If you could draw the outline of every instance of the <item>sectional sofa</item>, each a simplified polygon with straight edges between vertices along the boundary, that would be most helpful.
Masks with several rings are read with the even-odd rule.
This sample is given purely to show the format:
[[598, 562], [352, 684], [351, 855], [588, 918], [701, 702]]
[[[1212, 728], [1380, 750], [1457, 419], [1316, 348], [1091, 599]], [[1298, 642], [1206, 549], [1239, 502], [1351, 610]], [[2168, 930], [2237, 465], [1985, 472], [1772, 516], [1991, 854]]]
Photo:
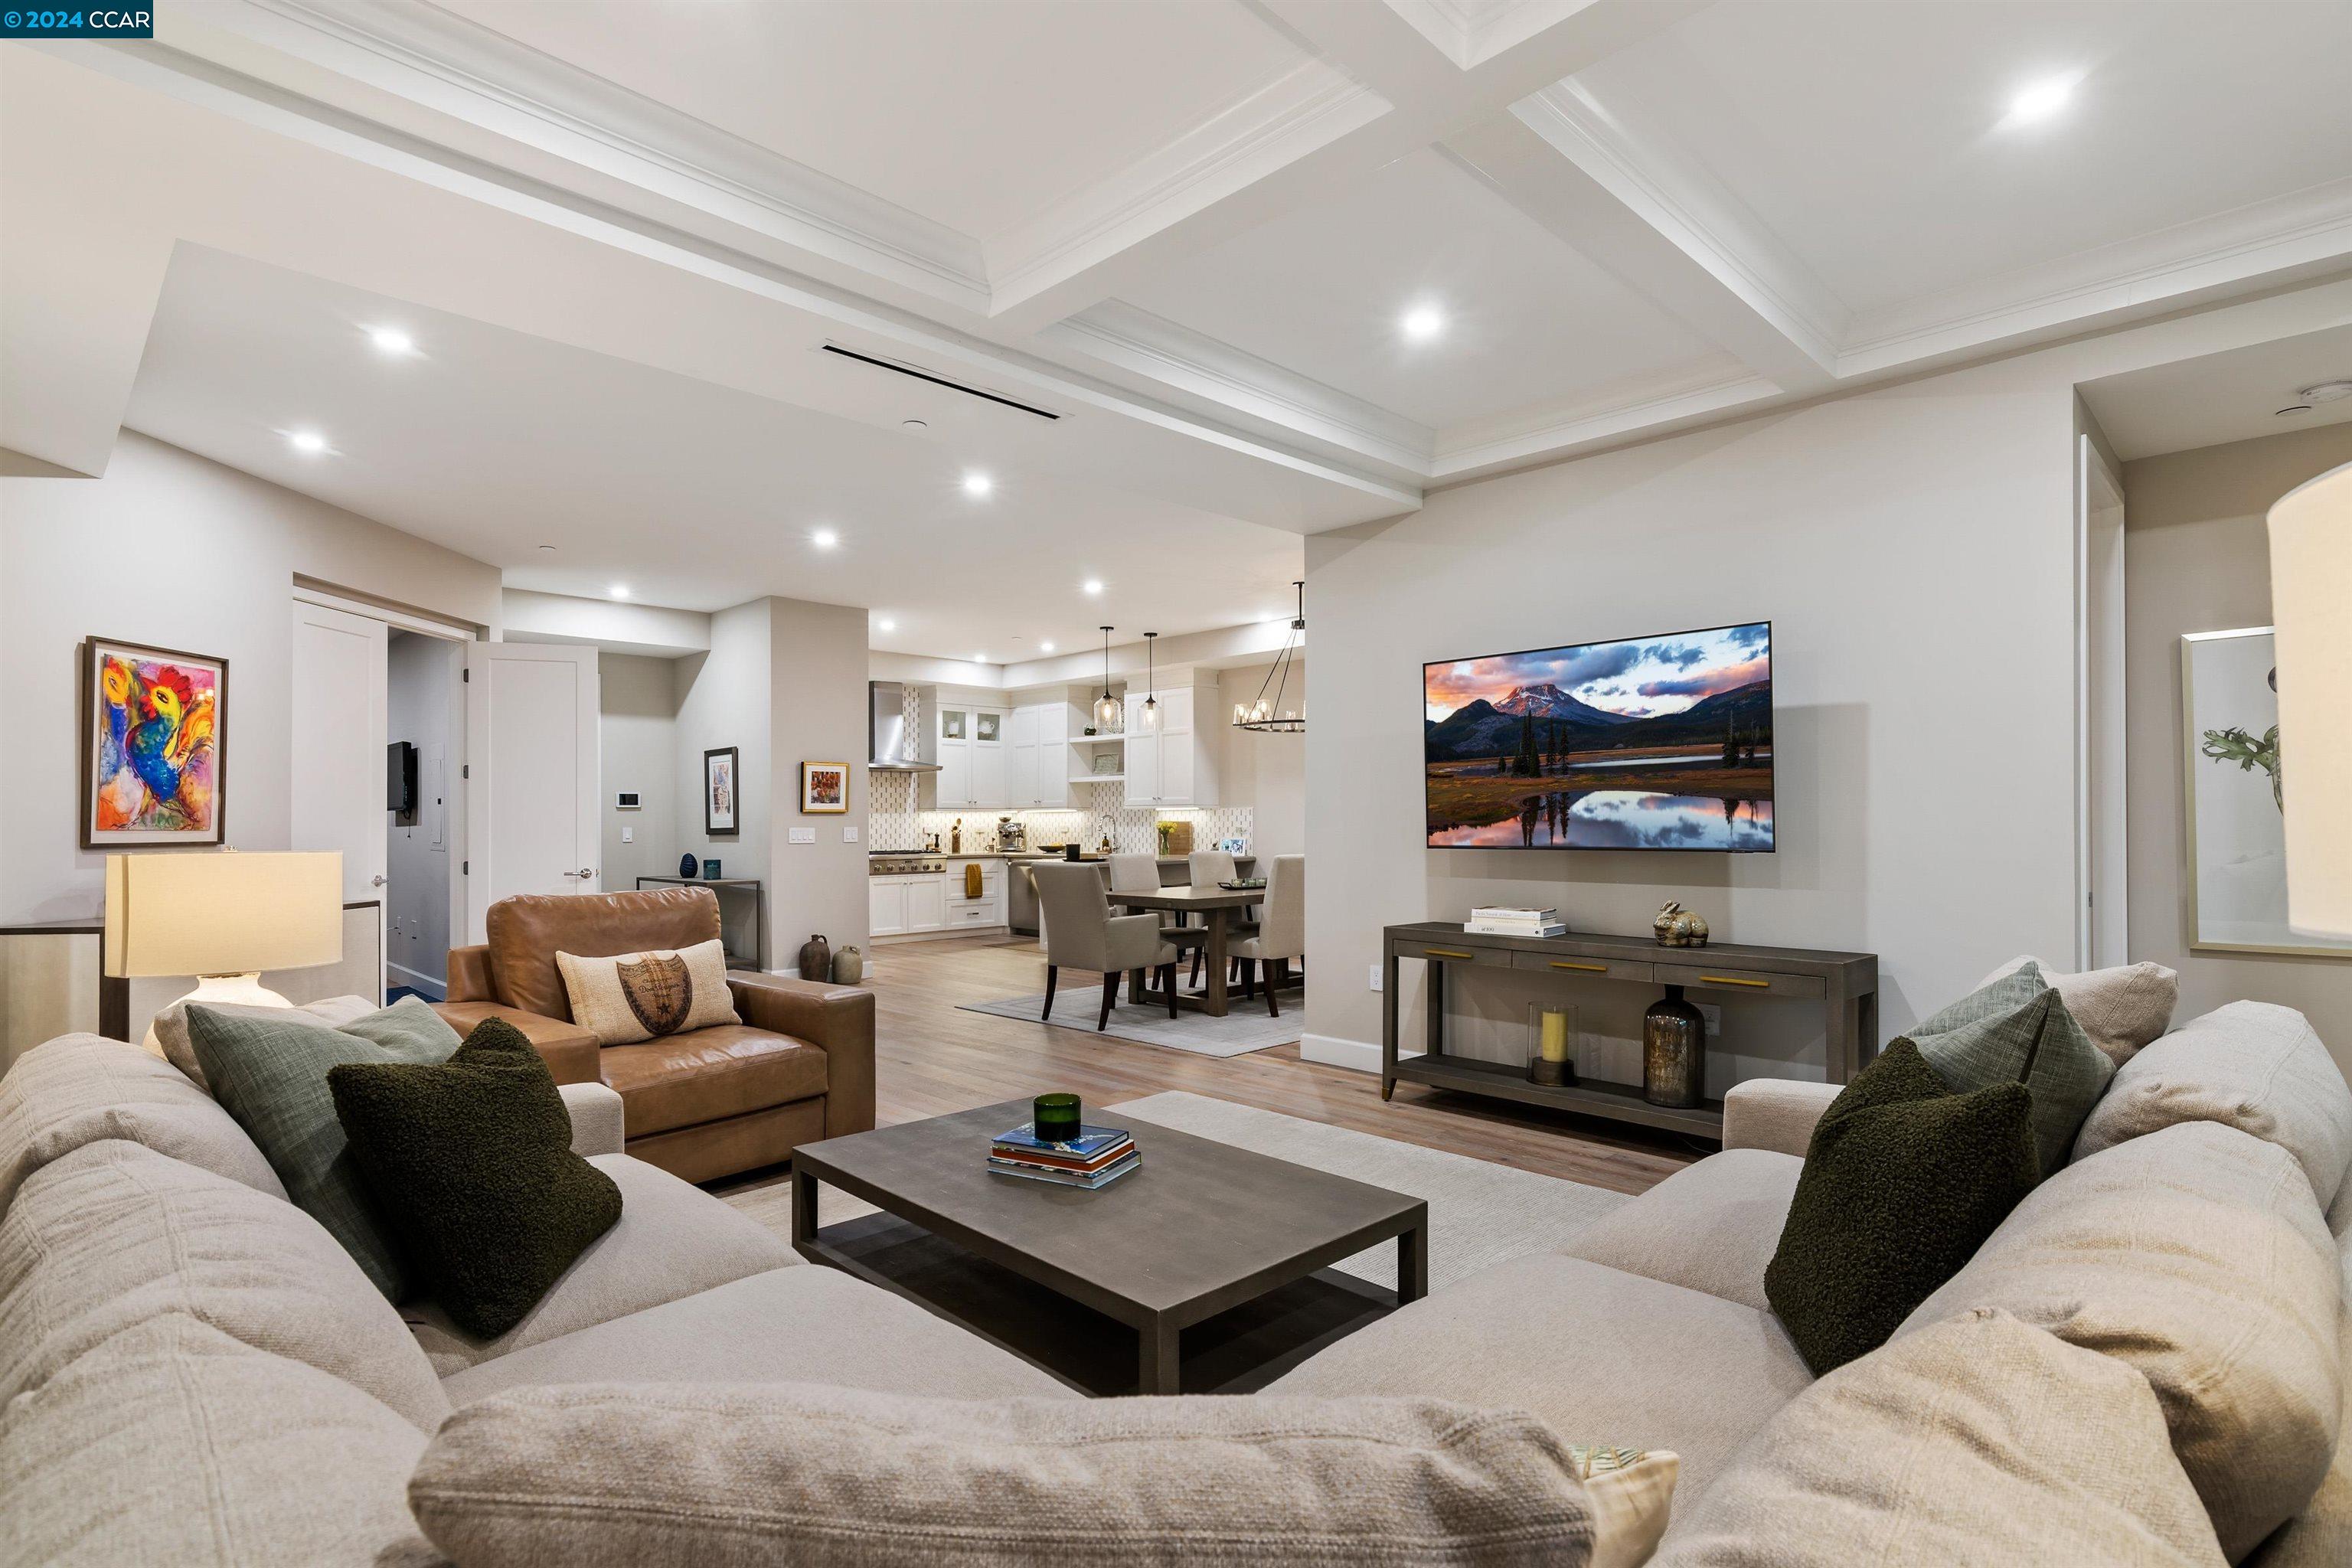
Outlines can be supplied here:
[[[2271, 1568], [2352, 1563], [2352, 1463], [2340, 1448], [2352, 1329], [2352, 1092], [2298, 1014], [2242, 1002], [2178, 1029], [2126, 1064], [2066, 1165], [2037, 1188], [1962, 1271], [1880, 1350], [1816, 1381], [1774, 1321], [1761, 1286], [1825, 1088], [1744, 1085], [1727, 1105], [1726, 1147], [1570, 1238], [1529, 1234], [1524, 1252], [1326, 1348], [1255, 1398], [1405, 1394], [1530, 1410], [1570, 1440], [1674, 1449], [1683, 1463], [1660, 1563], [2251, 1562]], [[565, 1085], [578, 1149], [622, 1186], [625, 1215], [519, 1326], [491, 1342], [467, 1337], [425, 1302], [394, 1309], [299, 1209], [235, 1122], [177, 1069], [130, 1045], [69, 1035], [25, 1055], [0, 1090], [0, 1562], [47, 1563], [426, 1564], [442, 1560], [411, 1518], [405, 1483], [451, 1410], [526, 1384], [663, 1381], [803, 1383], [967, 1400], [1078, 1398], [1043, 1373], [887, 1292], [798, 1259], [776, 1236], [701, 1190], [625, 1152], [620, 1100], [603, 1084]]]

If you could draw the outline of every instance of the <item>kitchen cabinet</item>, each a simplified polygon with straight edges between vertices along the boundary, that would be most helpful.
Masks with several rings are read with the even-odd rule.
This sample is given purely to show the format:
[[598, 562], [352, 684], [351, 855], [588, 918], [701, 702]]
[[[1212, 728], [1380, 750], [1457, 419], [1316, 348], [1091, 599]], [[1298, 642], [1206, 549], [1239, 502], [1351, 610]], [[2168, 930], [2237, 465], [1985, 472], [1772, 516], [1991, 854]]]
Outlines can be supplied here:
[[947, 878], [941, 874], [911, 878], [907, 889], [908, 931], [938, 931], [947, 926]]
[[1130, 689], [1126, 701], [1124, 804], [1131, 807], [1213, 805], [1219, 802], [1219, 746], [1222, 737], [1216, 726], [1217, 693], [1213, 679], [1169, 686], [1156, 692], [1160, 717], [1156, 728], [1145, 726], [1142, 705], [1150, 693]]
[[1007, 728], [1009, 763], [1007, 794], [1002, 804], [1019, 808], [1067, 808], [1071, 803], [1068, 747], [1069, 709], [1066, 702], [1053, 702], [1022, 706], [1012, 710]]
[[973, 809], [1010, 805], [1009, 754], [1006, 727], [1012, 710], [943, 701], [935, 710], [938, 773], [928, 775], [927, 807], [934, 809]]
[[869, 937], [904, 934], [908, 931], [907, 883], [911, 879], [894, 877], [869, 877]]
[[1004, 866], [1000, 860], [982, 861], [982, 895], [976, 899], [964, 898], [965, 878], [962, 862], [951, 862], [948, 871], [869, 877], [869, 938], [906, 936], [967, 929], [986, 929], [1005, 924]]

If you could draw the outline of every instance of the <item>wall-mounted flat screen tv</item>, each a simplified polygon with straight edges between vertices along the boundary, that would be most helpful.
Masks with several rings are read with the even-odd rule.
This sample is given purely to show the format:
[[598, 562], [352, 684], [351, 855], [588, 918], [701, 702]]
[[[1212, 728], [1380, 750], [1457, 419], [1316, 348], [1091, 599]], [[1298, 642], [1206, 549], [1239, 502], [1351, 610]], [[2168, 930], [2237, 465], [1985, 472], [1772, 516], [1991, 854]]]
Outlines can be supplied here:
[[1431, 847], [1638, 849], [1769, 852], [1775, 848], [1770, 622], [1429, 663], [1424, 666], [1425, 842]]

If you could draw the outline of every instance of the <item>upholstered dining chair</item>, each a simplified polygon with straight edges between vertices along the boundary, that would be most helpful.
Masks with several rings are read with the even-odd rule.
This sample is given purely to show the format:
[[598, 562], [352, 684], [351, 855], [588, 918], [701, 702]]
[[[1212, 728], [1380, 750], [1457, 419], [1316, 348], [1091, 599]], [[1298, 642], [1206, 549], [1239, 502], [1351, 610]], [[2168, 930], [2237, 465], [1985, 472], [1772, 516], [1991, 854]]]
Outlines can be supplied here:
[[1233, 943], [1229, 951], [1245, 965], [1244, 973], [1263, 986], [1270, 1016], [1279, 1016], [1276, 988], [1287, 983], [1290, 961], [1303, 958], [1305, 925], [1304, 855], [1276, 856], [1270, 873], [1263, 921], [1256, 932]]
[[[1215, 889], [1220, 883], [1238, 879], [1235, 857], [1228, 851], [1192, 851], [1188, 859], [1190, 881], [1193, 887]], [[1237, 940], [1255, 935], [1258, 928], [1255, 921], [1244, 919], [1237, 913], [1229, 919], [1227, 928], [1229, 938]], [[1229, 984], [1238, 981], [1244, 972], [1238, 958], [1230, 958]]]
[[[1157, 856], [1142, 853], [1111, 854], [1106, 862], [1113, 901], [1119, 893], [1156, 893], [1162, 886]], [[1184, 926], [1184, 916], [1175, 911], [1159, 911], [1164, 939], [1193, 949], [1192, 982], [1197, 987], [1201, 979], [1202, 954], [1206, 931]]]
[[1102, 974], [1102, 998], [1097, 1028], [1105, 1030], [1122, 975], [1130, 971], [1158, 969], [1171, 1017], [1177, 1014], [1176, 971], [1181, 950], [1166, 937], [1154, 912], [1112, 916], [1103, 872], [1093, 863], [1045, 862], [1034, 868], [1047, 958], [1046, 988], [1042, 1018], [1049, 1021], [1060, 967], [1067, 966], [1096, 971]]

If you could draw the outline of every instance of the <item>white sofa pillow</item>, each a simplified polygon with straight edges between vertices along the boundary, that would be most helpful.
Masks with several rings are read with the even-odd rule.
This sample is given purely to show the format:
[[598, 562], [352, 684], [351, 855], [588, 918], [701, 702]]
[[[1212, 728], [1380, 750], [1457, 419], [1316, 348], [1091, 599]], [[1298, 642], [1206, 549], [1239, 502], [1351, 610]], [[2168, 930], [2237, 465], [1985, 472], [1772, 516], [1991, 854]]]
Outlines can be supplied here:
[[601, 1046], [628, 1045], [671, 1034], [741, 1022], [733, 1005], [722, 942], [716, 938], [686, 948], [587, 957], [559, 951], [555, 959], [565, 985], [573, 1022], [595, 1036]]
[[2178, 973], [2168, 967], [2149, 962], [2068, 973], [2030, 956], [2020, 956], [1997, 968], [1979, 984], [1979, 990], [2032, 962], [2058, 994], [2068, 1013], [2099, 1049], [2119, 1066], [2167, 1030], [2178, 1000]]
[[1446, 1563], [1507, 1568], [1629, 1568], [1648, 1557], [1671, 1499], [1673, 1457], [1571, 1450], [1533, 1416], [1429, 1400], [1178, 1397], [958, 1402], [796, 1384], [650, 1384], [523, 1386], [459, 1408], [442, 1427], [410, 1481], [413, 1510], [429, 1540], [467, 1567], [732, 1568], [788, 1562], [799, 1568], [977, 1568], [1071, 1558], [1116, 1564], [1312, 1563], [1394, 1568]]

